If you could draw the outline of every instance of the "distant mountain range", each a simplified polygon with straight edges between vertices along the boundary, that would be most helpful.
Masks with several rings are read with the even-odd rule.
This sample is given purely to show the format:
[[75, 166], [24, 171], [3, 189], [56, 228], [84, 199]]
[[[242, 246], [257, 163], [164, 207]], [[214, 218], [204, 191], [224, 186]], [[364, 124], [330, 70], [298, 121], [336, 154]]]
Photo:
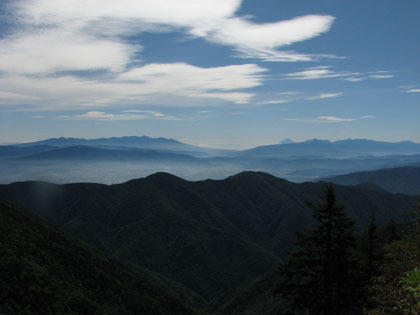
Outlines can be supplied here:
[[[190, 289], [209, 300], [276, 267], [280, 258], [289, 249], [297, 231], [313, 223], [311, 210], [306, 206], [305, 201], [316, 202], [326, 183], [310, 183], [296, 184], [259, 172], [245, 172], [220, 181], [210, 180], [190, 182], [166, 173], [158, 173], [143, 179], [133, 180], [120, 185], [82, 184], [55, 185], [41, 182], [23, 182], [0, 186], [0, 197], [31, 211], [50, 223], [82, 239], [108, 255], [140, 265], [182, 283]], [[408, 209], [418, 197], [391, 194], [374, 185], [350, 187], [336, 185], [337, 201], [345, 206], [347, 213], [358, 222], [358, 232], [366, 227], [372, 210], [376, 210], [378, 226], [383, 226], [392, 219], [398, 221], [403, 210]]]
[[83, 145], [100, 146], [116, 146], [148, 148], [161, 149], [165, 150], [166, 149], [178, 150], [183, 149], [194, 149], [197, 147], [182, 143], [173, 139], [161, 138], [152, 138], [145, 136], [137, 137], [139, 136], [128, 136], [124, 137], [99, 138], [95, 139], [71, 138], [59, 137], [61, 138], [52, 138], [40, 141], [20, 144], [17, 146], [22, 146], [24, 147], [38, 145], [45, 145], [62, 147], [67, 146]]
[[357, 172], [338, 176], [324, 178], [323, 180], [343, 185], [358, 185], [364, 183], [373, 183], [386, 190], [395, 193], [402, 193], [414, 195], [420, 195], [420, 164], [419, 166], [405, 167], [382, 169], [374, 171]]
[[66, 138], [62, 137], [58, 138], [52, 138], [40, 141], [20, 144], [15, 146], [22, 147], [45, 146], [63, 147], [78, 146], [90, 146], [110, 149], [133, 148], [150, 149], [148, 150], [178, 152], [180, 153], [187, 152], [191, 155], [203, 156], [224, 155], [231, 151], [227, 150], [221, 150], [202, 147], [186, 144], [176, 140], [161, 137], [157, 138], [153, 138], [145, 136], [127, 136], [123, 137], [100, 138], [94, 139], [72, 138]]
[[183, 143], [173, 139], [142, 137], [101, 138], [97, 139], [54, 138], [41, 141], [10, 146], [0, 146], [0, 183], [7, 183], [25, 180], [41, 180], [59, 183], [82, 182], [120, 183], [134, 178], [143, 177], [158, 172], [169, 172], [186, 179], [197, 180], [209, 178], [220, 179], [244, 171], [262, 171], [297, 182], [316, 180], [320, 178], [360, 171], [367, 171], [393, 167], [412, 166], [420, 163], [420, 144], [409, 142], [388, 143], [362, 139], [356, 140], [351, 139], [333, 142], [315, 139], [293, 144], [290, 139], [286, 139], [280, 144], [259, 147], [241, 151], [234, 151], [204, 148]]
[[239, 152], [238, 155], [241, 156], [264, 158], [295, 156], [317, 157], [344, 158], [363, 156], [377, 156], [386, 155], [409, 154], [420, 154], [420, 144], [408, 141], [398, 142], [394, 143], [377, 141], [364, 139], [349, 139], [332, 142], [327, 140], [312, 139], [303, 142], [295, 143], [278, 144], [262, 146]]
[[242, 156], [264, 157], [305, 156], [352, 157], [356, 156], [377, 155], [420, 154], [420, 143], [408, 141], [394, 142], [386, 142], [364, 139], [350, 139], [333, 141], [314, 139], [301, 142], [295, 142], [287, 138], [283, 140], [278, 144], [259, 146], [251, 149], [240, 151], [213, 149], [186, 144], [176, 140], [161, 137], [159, 138], [152, 138], [145, 136], [128, 136], [126, 137], [117, 137], [92, 139], [74, 138], [52, 138], [35, 142], [13, 145], [19, 147], [49, 146], [60, 147], [64, 147], [80, 145], [99, 147], [121, 147], [138, 148], [162, 151], [177, 151], [186, 152], [217, 153], [221, 156], [229, 155], [234, 156], [238, 154]]

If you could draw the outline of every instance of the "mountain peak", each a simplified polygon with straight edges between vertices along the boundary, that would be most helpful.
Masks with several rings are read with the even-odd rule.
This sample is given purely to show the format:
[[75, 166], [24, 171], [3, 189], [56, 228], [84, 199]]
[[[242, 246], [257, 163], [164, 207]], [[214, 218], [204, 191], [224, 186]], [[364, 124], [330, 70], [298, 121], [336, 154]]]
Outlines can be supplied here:
[[292, 139], [288, 138], [287, 138], [283, 139], [283, 140], [278, 143], [280, 144], [288, 144], [295, 143]]

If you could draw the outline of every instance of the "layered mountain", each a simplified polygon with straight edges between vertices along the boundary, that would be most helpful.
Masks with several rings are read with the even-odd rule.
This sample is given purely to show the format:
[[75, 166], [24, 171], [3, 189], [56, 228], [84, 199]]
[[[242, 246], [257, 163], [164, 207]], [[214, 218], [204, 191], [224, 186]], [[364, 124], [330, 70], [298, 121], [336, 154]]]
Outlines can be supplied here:
[[167, 315], [178, 314], [196, 314], [189, 305], [201, 299], [180, 285], [139, 267], [135, 267], [104, 256], [97, 251], [23, 210], [19, 209], [4, 201], [0, 201], [0, 271], [1, 292], [0, 297], [0, 314], [22, 314], [134, 314]]
[[24, 147], [38, 145], [44, 145], [60, 147], [65, 147], [79, 145], [104, 146], [121, 147], [131, 147], [155, 149], [159, 149], [164, 150], [168, 149], [175, 150], [195, 149], [195, 147], [178, 141], [173, 139], [162, 138], [152, 138], [145, 136], [138, 137], [136, 136], [128, 136], [124, 137], [98, 138], [94, 139], [74, 138], [67, 138], [63, 137], [57, 138], [51, 138], [35, 142], [21, 144], [18, 146]]
[[409, 167], [403, 167], [382, 169], [373, 171], [358, 172], [337, 176], [325, 178], [323, 180], [331, 181], [331, 182], [343, 185], [358, 185], [364, 183], [373, 183], [386, 190], [395, 193], [401, 193], [415, 195], [420, 195], [420, 166], [413, 166]]
[[420, 154], [420, 144], [408, 141], [397, 142], [393, 143], [362, 139], [349, 139], [332, 142], [327, 140], [314, 139], [296, 143], [280, 144], [261, 146], [240, 152], [237, 155], [258, 158], [268, 158], [294, 156], [317, 157], [344, 158], [373, 155], [378, 156], [404, 154]]
[[[158, 173], [143, 179], [133, 180], [119, 185], [83, 184], [57, 185], [39, 182], [23, 182], [0, 186], [0, 198], [6, 199], [30, 210], [52, 224], [84, 240], [109, 255], [141, 265], [182, 283], [207, 299], [213, 298], [276, 267], [280, 259], [289, 249], [297, 231], [312, 224], [312, 211], [306, 206], [305, 201], [315, 202], [325, 187], [326, 183], [310, 183], [296, 184], [260, 172], [246, 172], [221, 180], [210, 180], [190, 182], [166, 173]], [[344, 205], [349, 215], [358, 221], [358, 231], [367, 226], [372, 209], [376, 211], [378, 225], [384, 225], [392, 219], [398, 221], [403, 210], [409, 208], [415, 201], [417, 197], [391, 194], [375, 186], [365, 186], [348, 187], [336, 185], [337, 201]]]
[[[94, 182], [110, 184], [119, 183], [135, 178], [144, 177], [157, 172], [168, 172], [189, 180], [199, 180], [208, 178], [219, 179], [245, 171], [261, 171], [296, 182], [316, 180], [323, 177], [345, 174], [353, 172], [420, 164], [420, 154], [410, 154], [416, 151], [418, 144], [409, 142], [393, 143], [385, 143], [368, 140], [347, 140], [332, 142], [320, 140], [313, 140], [300, 143], [290, 143], [284, 140], [284, 144], [260, 147], [243, 151], [228, 151], [191, 146], [172, 139], [140, 137], [122, 137], [120, 138], [81, 139], [73, 138], [53, 138], [38, 142], [11, 146], [0, 146], [0, 183], [8, 183], [27, 180], [36, 180], [60, 183], [83, 182]], [[391, 151], [390, 155], [381, 155]]]
[[89, 146], [94, 147], [119, 149], [124, 148], [138, 148], [159, 151], [165, 151], [183, 153], [188, 153], [195, 156], [204, 156], [225, 155], [231, 151], [227, 150], [221, 150], [202, 147], [188, 144], [176, 140], [161, 137], [157, 138], [153, 138], [145, 136], [126, 136], [124, 137], [98, 138], [94, 139], [74, 138], [67, 138], [63, 137], [57, 138], [52, 138], [35, 142], [19, 144], [17, 146], [22, 147], [45, 146], [63, 147], [80, 146]]
[[0, 146], [0, 160], [5, 159], [12, 159], [29, 156], [33, 154], [37, 154], [45, 152], [51, 151], [57, 148], [57, 147], [45, 145], [37, 145], [25, 147], [23, 147], [8, 145], [10, 146]]

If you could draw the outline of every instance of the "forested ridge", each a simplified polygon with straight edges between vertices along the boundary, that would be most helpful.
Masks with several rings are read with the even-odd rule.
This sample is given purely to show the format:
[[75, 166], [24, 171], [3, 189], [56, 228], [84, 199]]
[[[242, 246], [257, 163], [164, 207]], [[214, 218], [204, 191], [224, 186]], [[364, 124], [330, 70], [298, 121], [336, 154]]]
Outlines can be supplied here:
[[[292, 265], [296, 268], [304, 261], [295, 255], [299, 242], [313, 237], [302, 237], [304, 231], [315, 231], [319, 222], [312, 212], [323, 204], [320, 199], [330, 186], [343, 217], [349, 219], [348, 247], [344, 256], [350, 258], [350, 279], [360, 279], [349, 290], [356, 289], [362, 295], [351, 301], [356, 308], [347, 314], [370, 312], [392, 306], [380, 305], [381, 295], [402, 289], [401, 284], [409, 271], [416, 275], [416, 249], [412, 240], [416, 229], [404, 216], [417, 200], [415, 196], [395, 195], [371, 185], [348, 187], [323, 183], [294, 184], [263, 173], [246, 172], [221, 181], [210, 180], [197, 182], [189, 182], [168, 174], [160, 173], [141, 180], [135, 180], [119, 185], [82, 184], [56, 185], [38, 182], [26, 182], [0, 186], [0, 198], [7, 199], [59, 228], [85, 241], [106, 255], [87, 248], [109, 262], [136, 274], [142, 275], [141, 281], [155, 289], [136, 292], [131, 281], [115, 280], [125, 288], [119, 288], [118, 297], [126, 290], [136, 295], [150, 293], [151, 303], [164, 314], [168, 309], [159, 306], [160, 298], [174, 304], [169, 309], [185, 308], [191, 312], [210, 314], [300, 314], [295, 307], [298, 303], [293, 302], [296, 292], [278, 289], [285, 285], [283, 272], [287, 261], [295, 261]], [[120, 301], [96, 296], [102, 290], [89, 288], [97, 293], [82, 294], [90, 299], [94, 311], [101, 312], [106, 302]], [[397, 250], [405, 251], [410, 258], [405, 266], [396, 266], [397, 274], [385, 281], [385, 276], [396, 257], [401, 254]], [[5, 219], [13, 213], [32, 218], [24, 224], [44, 227], [47, 225], [20, 210], [10, 212], [13, 207], [3, 202]], [[31, 266], [32, 262], [21, 259], [4, 244], [5, 257], [11, 257], [21, 264]], [[35, 261], [47, 278], [61, 276], [48, 271], [48, 263]], [[35, 237], [30, 228], [21, 228], [13, 222], [24, 237]], [[414, 295], [400, 307], [414, 307], [415, 288], [409, 293]], [[79, 255], [73, 255], [69, 261], [84, 267], [86, 259], [79, 260]], [[48, 241], [54, 242], [61, 237], [54, 234], [40, 246], [46, 250]], [[70, 280], [69, 287], [61, 286], [53, 292], [73, 292]], [[97, 278], [95, 271], [89, 272], [90, 284], [94, 285]], [[66, 270], [61, 260], [50, 270]], [[404, 303], [396, 297], [385, 299], [391, 303]], [[164, 275], [171, 280], [150, 273], [144, 267]], [[99, 258], [88, 266], [102, 266]], [[367, 251], [375, 249], [369, 263]], [[52, 280], [45, 280], [48, 286], [57, 284]], [[38, 277], [34, 277], [35, 287], [40, 286]], [[111, 273], [110, 278], [118, 278], [119, 274]], [[7, 223], [2, 228], [10, 233]], [[66, 235], [49, 226], [59, 235]], [[127, 265], [127, 261], [133, 263], [134, 268]], [[406, 286], [411, 286], [407, 277]], [[121, 301], [118, 307], [125, 307]], [[59, 252], [58, 256], [68, 254]], [[104, 283], [102, 289], [110, 284]], [[304, 297], [302, 292], [296, 296]]]

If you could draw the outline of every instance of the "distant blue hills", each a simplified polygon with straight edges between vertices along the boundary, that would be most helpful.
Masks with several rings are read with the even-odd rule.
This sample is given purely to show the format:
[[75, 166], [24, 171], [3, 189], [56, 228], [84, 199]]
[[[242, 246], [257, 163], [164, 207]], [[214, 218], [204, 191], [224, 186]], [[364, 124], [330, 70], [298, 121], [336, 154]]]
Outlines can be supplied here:
[[158, 137], [160, 138], [153, 138], [145, 136], [125, 136], [123, 137], [99, 138], [95, 139], [73, 138], [67, 138], [63, 137], [57, 138], [52, 138], [35, 142], [19, 144], [18, 146], [23, 147], [38, 145], [42, 145], [57, 146], [61, 147], [66, 146], [80, 145], [101, 146], [117, 146], [143, 148], [186, 150], [192, 150], [197, 149], [197, 147], [183, 143], [173, 139]]
[[332, 142], [328, 140], [311, 139], [303, 142], [293, 143], [286, 143], [260, 146], [250, 149], [242, 151], [238, 154], [239, 156], [258, 157], [270, 157], [299, 156], [318, 156], [343, 158], [348, 157], [371, 155], [377, 156], [381, 155], [402, 154], [420, 154], [420, 144], [411, 141], [391, 142], [386, 142], [364, 139], [349, 139], [336, 141]]
[[66, 147], [80, 145], [105, 148], [110, 149], [137, 148], [161, 151], [168, 151], [182, 153], [187, 153], [196, 157], [215, 156], [224, 156], [231, 151], [227, 150], [213, 149], [183, 143], [174, 139], [160, 137], [156, 138], [145, 136], [125, 136], [123, 137], [97, 138], [95, 139], [73, 138], [67, 138], [63, 137], [57, 138], [52, 138], [34, 142], [18, 144], [14, 146], [20, 147], [45, 146]]
[[292, 156], [296, 155], [301, 156], [350, 157], [364, 155], [416, 154], [420, 154], [420, 143], [408, 141], [394, 142], [387, 142], [364, 139], [349, 139], [334, 141], [315, 139], [307, 140], [303, 142], [294, 142], [290, 139], [284, 139], [278, 144], [258, 146], [250, 149], [240, 151], [211, 149], [192, 145], [181, 142], [174, 139], [160, 137], [158, 138], [153, 138], [145, 136], [128, 136], [124, 137], [99, 138], [95, 139], [69, 138], [62, 137], [33, 142], [14, 145], [14, 147], [22, 147], [45, 146], [65, 147], [79, 145], [84, 145], [98, 147], [112, 147], [116, 148], [120, 147], [139, 148], [162, 151], [175, 151], [195, 153], [206, 153], [215, 156], [235, 156], [258, 157], [277, 157]]
[[288, 138], [277, 144], [260, 146], [242, 151], [213, 149], [187, 144], [173, 139], [130, 136], [92, 139], [74, 138], [54, 138], [28, 143], [0, 146], [0, 183], [9, 183], [15, 181], [36, 179], [61, 183], [88, 181], [107, 183], [116, 183], [162, 171], [169, 172], [189, 180], [220, 179], [244, 171], [261, 171], [296, 182], [311, 181], [327, 177], [362, 171], [367, 171], [387, 168], [418, 165], [420, 161], [420, 144], [408, 141], [394, 143], [363, 139], [350, 139], [335, 141], [313, 139], [302, 142], [294, 142]]

